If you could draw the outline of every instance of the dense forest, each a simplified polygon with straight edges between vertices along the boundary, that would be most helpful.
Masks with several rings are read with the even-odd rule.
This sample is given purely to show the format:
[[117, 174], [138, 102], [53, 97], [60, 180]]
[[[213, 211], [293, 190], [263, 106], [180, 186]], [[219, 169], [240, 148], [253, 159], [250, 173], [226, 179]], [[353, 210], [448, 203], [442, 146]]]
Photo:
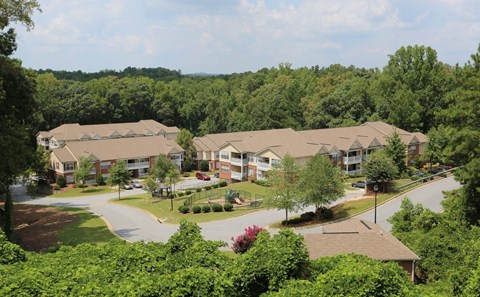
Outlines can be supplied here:
[[163, 68], [139, 69], [130, 67], [122, 71], [104, 71], [97, 73], [54, 71], [38, 71], [36, 78], [37, 87], [35, 97], [39, 107], [36, 128], [42, 130], [50, 129], [65, 123], [77, 122], [81, 124], [108, 123], [154, 119], [165, 124], [187, 129], [195, 135], [223, 132], [291, 127], [298, 130], [355, 125], [371, 120], [382, 120], [406, 130], [427, 132], [442, 122], [436, 113], [448, 106], [448, 94], [458, 87], [463, 67], [447, 65], [438, 60], [436, 50], [425, 46], [408, 46], [401, 48], [391, 55], [388, 64], [382, 69], [367, 69], [337, 65], [321, 68], [317, 66], [294, 69], [288, 64], [281, 64], [276, 68], [217, 76], [201, 76], [181, 75], [179, 71], [171, 71]]

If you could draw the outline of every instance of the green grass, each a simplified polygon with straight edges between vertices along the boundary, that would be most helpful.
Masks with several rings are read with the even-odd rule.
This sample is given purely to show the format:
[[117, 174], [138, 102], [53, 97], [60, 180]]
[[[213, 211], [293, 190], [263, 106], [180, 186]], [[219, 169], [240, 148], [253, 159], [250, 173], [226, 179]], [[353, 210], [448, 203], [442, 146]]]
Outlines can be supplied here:
[[269, 188], [267, 187], [261, 186], [256, 184], [249, 181], [245, 181], [247, 182], [243, 182], [231, 184], [227, 187], [235, 190], [251, 192], [253, 197], [255, 194], [264, 196], [269, 195]]
[[222, 220], [247, 214], [258, 210], [260, 209], [236, 209], [230, 212], [215, 212], [195, 214], [191, 213], [183, 214], [178, 211], [179, 206], [183, 205], [185, 198], [177, 198], [173, 200], [173, 211], [170, 211], [171, 205], [170, 199], [163, 199], [153, 198], [149, 204], [149, 194], [140, 194], [142, 195], [131, 196], [123, 198], [120, 200], [116, 199], [112, 199], [111, 202], [118, 203], [142, 209], [161, 219], [166, 219], [165, 223], [175, 224], [179, 223], [182, 219], [196, 223], [213, 221], [218, 220]]
[[69, 224], [58, 233], [59, 241], [64, 245], [74, 246], [82, 243], [105, 244], [112, 240], [121, 240], [110, 232], [105, 222], [99, 217], [83, 209], [71, 208], [60, 208], [67, 211], [71, 214], [80, 218], [79, 220]]
[[88, 186], [90, 187], [83, 188], [83, 193], [81, 188], [69, 188], [68, 190], [64, 189], [59, 192], [58, 192], [48, 197], [59, 198], [63, 198], [81, 196], [97, 195], [109, 193], [113, 193], [117, 192], [118, 194], [118, 188], [112, 188], [109, 186]]

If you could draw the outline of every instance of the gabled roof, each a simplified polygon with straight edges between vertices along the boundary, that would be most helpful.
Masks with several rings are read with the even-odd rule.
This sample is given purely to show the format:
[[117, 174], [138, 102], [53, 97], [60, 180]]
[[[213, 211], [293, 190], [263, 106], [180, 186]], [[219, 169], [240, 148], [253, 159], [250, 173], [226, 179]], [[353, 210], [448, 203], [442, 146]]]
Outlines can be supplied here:
[[87, 141], [67, 141], [62, 149], [66, 149], [77, 159], [81, 157], [81, 156], [86, 157], [93, 155], [96, 159], [101, 160], [131, 159], [136, 158], [155, 156], [162, 154], [166, 155], [176, 153], [180, 153], [184, 151], [181, 147], [172, 140], [170, 140], [162, 136], [152, 136], [150, 137], [143, 137], [123, 138], [107, 139]]
[[54, 154], [61, 163], [75, 162], [77, 161], [75, 158], [67, 148], [63, 147], [59, 148], [56, 148], [52, 150], [52, 154]]
[[419, 260], [420, 258], [397, 239], [378, 225], [371, 222], [352, 218], [340, 222], [324, 225], [322, 228], [324, 233], [308, 234], [304, 235], [307, 248], [311, 259], [327, 256], [333, 256], [343, 254], [353, 253], [367, 256], [371, 258], [385, 261], [388, 260], [403, 260], [408, 261]]
[[138, 122], [136, 122], [105, 124], [85, 125], [79, 125], [78, 123], [70, 124], [65, 124], [48, 131], [42, 131], [38, 134], [43, 135], [54, 136], [57, 141], [71, 141], [83, 139], [92, 138], [96, 135], [103, 139], [106, 138], [110, 138], [132, 136], [144, 136], [153, 135], [153, 131], [163, 131], [162, 134], [178, 133], [181, 131], [176, 127], [168, 127], [160, 123], [153, 120], [142, 120]]

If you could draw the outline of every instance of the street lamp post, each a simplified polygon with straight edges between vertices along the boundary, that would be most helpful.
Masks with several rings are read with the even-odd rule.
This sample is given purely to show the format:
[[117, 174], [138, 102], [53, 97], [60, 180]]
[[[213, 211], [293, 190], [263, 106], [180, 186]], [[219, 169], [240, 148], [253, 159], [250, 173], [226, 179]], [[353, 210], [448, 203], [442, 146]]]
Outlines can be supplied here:
[[375, 184], [373, 188], [375, 195], [374, 201], [375, 205], [374, 206], [374, 222], [376, 225], [377, 211], [377, 195], [379, 188], [377, 184]]

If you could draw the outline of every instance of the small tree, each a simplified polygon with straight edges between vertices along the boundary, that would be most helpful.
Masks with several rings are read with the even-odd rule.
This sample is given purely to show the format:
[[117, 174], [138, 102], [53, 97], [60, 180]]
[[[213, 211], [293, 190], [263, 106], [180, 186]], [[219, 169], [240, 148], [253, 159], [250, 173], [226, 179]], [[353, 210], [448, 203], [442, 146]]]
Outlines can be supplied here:
[[154, 191], [155, 191], [158, 186], [158, 185], [153, 178], [149, 176], [149, 177], [146, 178], [144, 182], [145, 188], [145, 189], [149, 194], [150, 192], [150, 198], [149, 200], [151, 204], [151, 199], [153, 196]]
[[202, 160], [199, 165], [201, 171], [209, 171], [209, 164], [207, 160]]
[[406, 169], [406, 159], [407, 155], [406, 150], [407, 146], [402, 142], [400, 136], [395, 129], [392, 134], [388, 136], [387, 140], [387, 144], [385, 148], [385, 152], [387, 156], [391, 158], [393, 162], [398, 168], [398, 173], [402, 174]]
[[262, 228], [254, 225], [251, 227], [245, 228], [245, 233], [240, 235], [235, 239], [232, 236], [231, 239], [233, 241], [232, 248], [233, 251], [238, 254], [242, 254], [249, 250], [255, 241], [258, 234], [259, 233], [265, 229]]
[[101, 173], [97, 173], [96, 177], [96, 181], [97, 185], [105, 185], [105, 181], [103, 175]]
[[155, 178], [161, 179], [159, 180], [164, 181], [168, 174], [172, 169], [175, 169], [175, 167], [170, 160], [166, 155], [159, 155], [155, 160], [155, 161], [152, 174]]
[[32, 157], [32, 160], [29, 168], [39, 176], [43, 177], [47, 174], [49, 166], [50, 158], [50, 152], [44, 149], [43, 147], [39, 146], [34, 153]]
[[263, 204], [268, 207], [285, 210], [286, 220], [286, 224], [288, 224], [288, 211], [294, 211], [300, 208], [300, 203], [299, 198], [300, 194], [298, 188], [298, 177], [299, 169], [293, 157], [287, 154], [282, 160], [279, 166], [275, 167], [269, 174], [268, 180], [271, 185], [270, 190], [270, 196], [269, 196], [263, 200]]
[[56, 181], [57, 185], [61, 187], [62, 188], [66, 186], [66, 180], [64, 176], [60, 175], [58, 177], [57, 175]]
[[[169, 185], [172, 187], [172, 194], [175, 190], [175, 186], [178, 181], [179, 181], [180, 175], [177, 169], [173, 167], [172, 167], [170, 171], [168, 172], [167, 177]], [[171, 211], [173, 211], [173, 197], [171, 197]]]
[[181, 130], [176, 139], [177, 144], [181, 146], [184, 150], [184, 163], [183, 170], [187, 171], [191, 171], [193, 167], [194, 163], [194, 156], [196, 152], [195, 145], [194, 147], [193, 140], [193, 134], [189, 131], [185, 129], [181, 129]]
[[114, 165], [110, 168], [110, 172], [107, 181], [109, 184], [118, 186], [118, 198], [120, 201], [120, 187], [127, 183], [130, 178], [131, 174], [126, 165], [125, 161], [121, 160]]
[[[91, 158], [87, 157], [80, 157], [78, 162], [78, 166], [76, 167], [74, 172], [75, 176], [75, 181], [78, 187], [80, 184], [84, 185], [86, 180], [89, 176], [90, 175], [90, 171], [93, 169], [94, 165], [92, 162]], [[82, 188], [82, 193], [84, 190], [82, 186]]]
[[363, 171], [371, 181], [377, 182], [381, 182], [383, 186], [383, 192], [385, 192], [385, 184], [392, 181], [398, 174], [397, 166], [393, 163], [392, 159], [383, 151], [375, 151], [371, 156], [368, 161], [364, 163], [363, 167]]
[[342, 179], [342, 174], [338, 168], [334, 166], [332, 162], [327, 157], [317, 154], [310, 159], [306, 167], [301, 170], [301, 178], [299, 187], [303, 193], [303, 199], [302, 203], [307, 206], [314, 204], [318, 214], [318, 209], [322, 206], [327, 206], [332, 202], [342, 197], [343, 197], [345, 191]]
[[425, 150], [422, 155], [423, 160], [430, 162], [430, 170], [433, 164], [444, 160], [443, 152], [446, 147], [448, 143], [448, 139], [446, 135], [446, 132], [443, 126], [441, 126], [437, 128], [432, 128], [428, 133], [428, 137], [429, 141], [428, 142]]

